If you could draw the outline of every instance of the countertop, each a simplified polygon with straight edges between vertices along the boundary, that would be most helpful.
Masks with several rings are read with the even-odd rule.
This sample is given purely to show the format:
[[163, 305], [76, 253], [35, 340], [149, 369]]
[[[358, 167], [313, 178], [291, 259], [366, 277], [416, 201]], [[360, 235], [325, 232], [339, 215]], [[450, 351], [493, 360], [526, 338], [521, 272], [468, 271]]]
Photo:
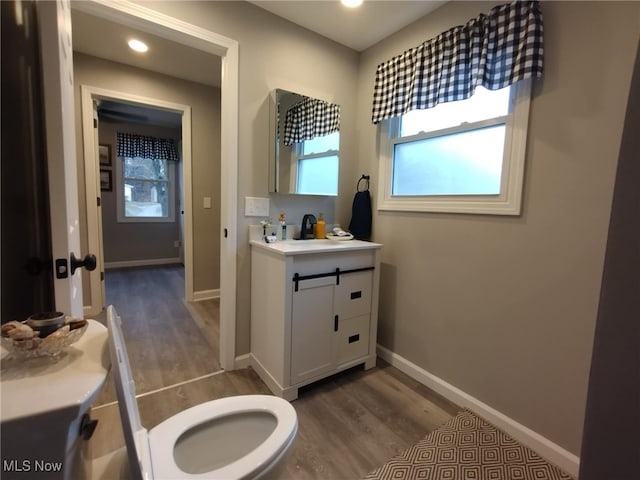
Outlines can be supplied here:
[[95, 320], [89, 320], [89, 325], [81, 338], [62, 352], [58, 358], [42, 357], [25, 360], [7, 358], [7, 351], [2, 348], [1, 387], [1, 418], [2, 422], [76, 406], [88, 406], [93, 402], [103, 385], [110, 365], [107, 344], [107, 328]]
[[273, 243], [267, 243], [262, 240], [251, 240], [250, 244], [254, 247], [285, 256], [337, 252], [341, 252], [355, 250], [378, 249], [383, 247], [383, 244], [358, 240], [351, 240], [341, 241], [325, 239], [312, 239], [308, 240], [289, 240], [277, 241]]

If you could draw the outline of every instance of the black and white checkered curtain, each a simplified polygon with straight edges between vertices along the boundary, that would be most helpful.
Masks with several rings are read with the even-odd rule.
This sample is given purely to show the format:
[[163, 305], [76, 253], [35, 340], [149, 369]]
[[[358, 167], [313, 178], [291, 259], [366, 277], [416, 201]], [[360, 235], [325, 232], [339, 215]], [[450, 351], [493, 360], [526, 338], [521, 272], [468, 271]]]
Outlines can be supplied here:
[[116, 148], [118, 157], [140, 157], [150, 159], [157, 159], [177, 162], [179, 159], [178, 153], [173, 139], [166, 139], [120, 132], [117, 132], [117, 146]]
[[440, 103], [466, 99], [473, 95], [476, 86], [481, 85], [490, 90], [501, 89], [523, 79], [542, 76], [543, 70], [543, 21], [538, 1], [515, 1], [510, 4], [498, 6], [492, 9], [488, 15], [482, 14], [464, 25], [456, 27], [379, 65], [377, 69], [373, 98], [372, 123], [378, 123], [385, 119], [402, 115], [412, 110], [432, 108]]
[[290, 145], [333, 133], [339, 130], [340, 126], [340, 106], [335, 104], [320, 100], [311, 98], [307, 98], [288, 109], [285, 116], [284, 135], [284, 141], [285, 145]]

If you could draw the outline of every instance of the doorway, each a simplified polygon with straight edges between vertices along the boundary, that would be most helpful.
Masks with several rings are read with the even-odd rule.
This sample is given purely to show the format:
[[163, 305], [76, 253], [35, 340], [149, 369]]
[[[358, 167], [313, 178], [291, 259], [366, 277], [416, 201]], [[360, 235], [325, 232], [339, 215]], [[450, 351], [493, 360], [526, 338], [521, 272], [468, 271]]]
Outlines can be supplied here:
[[[236, 304], [237, 197], [238, 121], [238, 45], [236, 41], [138, 5], [127, 3], [112, 4], [108, 5], [89, 2], [75, 2], [74, 8], [96, 16], [120, 23], [195, 48], [220, 56], [222, 60], [221, 101], [221, 117], [225, 119], [221, 126], [221, 197], [220, 212], [221, 222], [220, 263], [221, 267], [220, 290], [220, 362], [223, 369], [230, 370], [235, 368]], [[191, 207], [188, 195], [185, 199], [185, 231], [189, 230], [186, 213]], [[97, 222], [89, 223], [89, 228], [97, 229]], [[95, 178], [91, 185], [96, 188]], [[185, 248], [185, 258], [188, 253]]]
[[[151, 244], [155, 249], [156, 264], [169, 263], [172, 259], [175, 264], [182, 255], [185, 269], [185, 301], [193, 300], [194, 293], [193, 276], [193, 241], [192, 236], [193, 222], [191, 194], [192, 184], [192, 150], [191, 107], [179, 104], [86, 85], [81, 85], [85, 183], [89, 247], [98, 257], [98, 269], [88, 274], [91, 293], [87, 314], [98, 314], [105, 306], [104, 274], [105, 270], [105, 259], [111, 260], [113, 266], [137, 266], [153, 264], [150, 260], [137, 262], [130, 257], [142, 254], [148, 259]], [[116, 130], [126, 125], [128, 131], [146, 134], [162, 129], [165, 135], [172, 135], [174, 142], [181, 144], [179, 165], [171, 165], [171, 179], [176, 186], [178, 202], [171, 201], [173, 223], [151, 221], [164, 219], [148, 218], [146, 222], [133, 224], [127, 221], [120, 192], [121, 162], [117, 155]], [[104, 239], [108, 242], [110, 238], [124, 245], [123, 238], [135, 239], [139, 246], [137, 252], [120, 251], [110, 259], [105, 256]], [[105, 148], [109, 156], [105, 163], [100, 157], [100, 148]], [[110, 185], [105, 189], [101, 181], [101, 174], [106, 174]], [[119, 122], [103, 124], [100, 119], [105, 120], [105, 116]], [[113, 227], [104, 229], [104, 219]], [[150, 231], [144, 227], [152, 225], [154, 230]], [[154, 128], [150, 124], [161, 124]]]

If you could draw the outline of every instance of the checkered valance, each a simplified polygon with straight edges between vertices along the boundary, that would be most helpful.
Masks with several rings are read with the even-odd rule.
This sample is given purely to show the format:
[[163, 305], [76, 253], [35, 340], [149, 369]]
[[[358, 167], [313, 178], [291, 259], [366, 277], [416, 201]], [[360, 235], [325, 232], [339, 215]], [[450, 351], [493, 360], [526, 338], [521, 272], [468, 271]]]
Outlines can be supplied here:
[[516, 1], [512, 3], [493, 8], [488, 15], [482, 14], [464, 25], [456, 27], [379, 65], [377, 69], [373, 98], [372, 122], [377, 123], [385, 119], [402, 115], [412, 110], [432, 108], [440, 103], [465, 99], [473, 95], [476, 86], [481, 85], [490, 90], [501, 89], [523, 79], [542, 76], [543, 68], [543, 21], [538, 1]]
[[324, 101], [312, 98], [306, 98], [287, 110], [285, 117], [284, 132], [284, 141], [285, 145], [289, 145], [333, 133], [339, 130], [340, 126], [340, 106]]
[[179, 159], [178, 153], [173, 139], [166, 139], [120, 132], [117, 132], [117, 157], [140, 157], [150, 159], [158, 159], [177, 162]]

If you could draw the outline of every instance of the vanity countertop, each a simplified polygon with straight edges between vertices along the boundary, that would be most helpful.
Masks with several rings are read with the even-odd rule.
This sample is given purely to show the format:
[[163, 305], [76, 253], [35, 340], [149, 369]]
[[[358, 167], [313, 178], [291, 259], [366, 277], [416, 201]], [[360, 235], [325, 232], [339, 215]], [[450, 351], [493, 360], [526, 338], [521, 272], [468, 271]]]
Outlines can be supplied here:
[[279, 241], [272, 243], [267, 243], [263, 241], [251, 240], [250, 244], [255, 247], [286, 256], [322, 253], [339, 252], [354, 250], [379, 249], [383, 247], [383, 244], [358, 240], [337, 241], [326, 239], [311, 239], [309, 240], [289, 240]]
[[69, 347], [57, 358], [41, 357], [23, 361], [7, 358], [7, 351], [2, 349], [2, 367], [1, 390], [2, 409], [1, 420], [5, 422], [64, 408], [91, 404], [104, 384], [109, 367], [106, 327], [94, 320], [89, 320], [89, 325], [83, 336], [75, 343]]

